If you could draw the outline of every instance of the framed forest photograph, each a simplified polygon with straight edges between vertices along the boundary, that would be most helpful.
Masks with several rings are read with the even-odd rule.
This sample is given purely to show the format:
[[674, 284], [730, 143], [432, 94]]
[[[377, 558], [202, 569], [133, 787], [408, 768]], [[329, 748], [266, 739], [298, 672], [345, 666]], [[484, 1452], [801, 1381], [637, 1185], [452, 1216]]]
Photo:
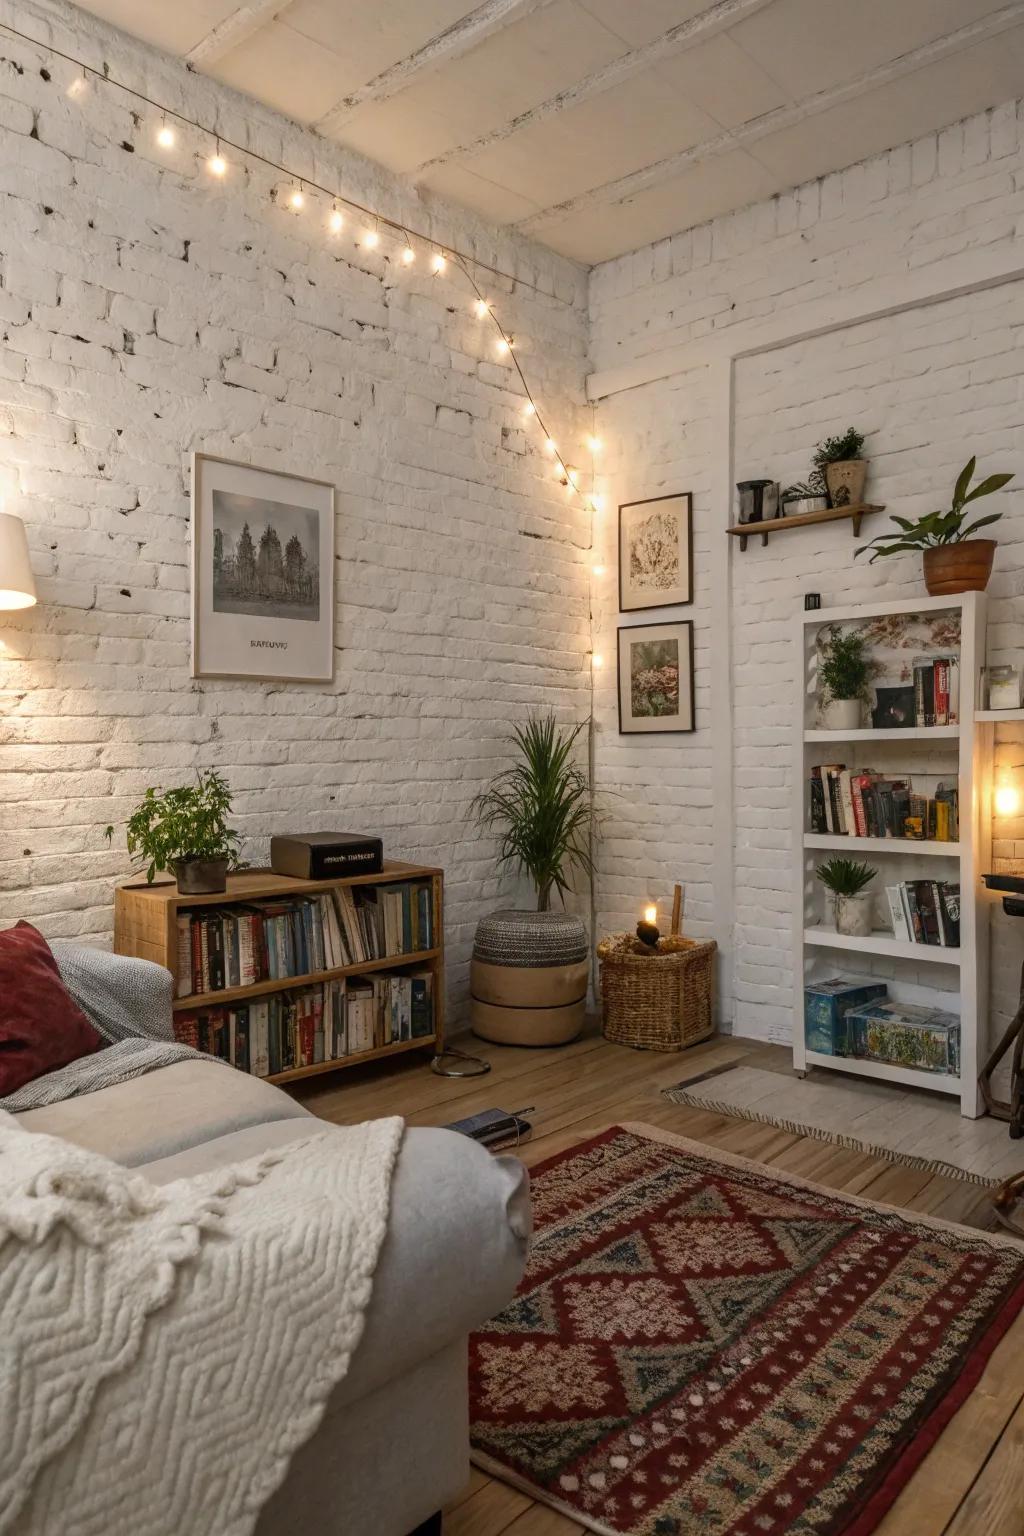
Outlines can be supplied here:
[[329, 483], [262, 469], [198, 453], [192, 459], [192, 676], [197, 677], [245, 677], [263, 680], [330, 681], [333, 674], [334, 487]]
[[625, 612], [691, 603], [693, 599], [692, 506], [690, 493], [681, 493], [619, 505], [619, 607]]
[[692, 620], [618, 628], [619, 734], [692, 732], [694, 728], [694, 665]]

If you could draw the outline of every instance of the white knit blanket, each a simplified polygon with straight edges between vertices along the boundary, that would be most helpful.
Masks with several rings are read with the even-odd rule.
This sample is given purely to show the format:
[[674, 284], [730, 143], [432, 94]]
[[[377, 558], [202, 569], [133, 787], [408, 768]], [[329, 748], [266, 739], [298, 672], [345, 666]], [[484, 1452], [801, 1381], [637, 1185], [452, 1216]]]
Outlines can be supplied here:
[[284, 1479], [291, 1454], [315, 1431], [332, 1388], [344, 1377], [362, 1329], [388, 1216], [390, 1181], [403, 1130], [398, 1118], [324, 1131], [227, 1170], [159, 1187], [108, 1160], [58, 1139], [19, 1129], [3, 1116], [0, 1129], [0, 1532], [28, 1536], [184, 1536], [248, 1536], [262, 1506]]

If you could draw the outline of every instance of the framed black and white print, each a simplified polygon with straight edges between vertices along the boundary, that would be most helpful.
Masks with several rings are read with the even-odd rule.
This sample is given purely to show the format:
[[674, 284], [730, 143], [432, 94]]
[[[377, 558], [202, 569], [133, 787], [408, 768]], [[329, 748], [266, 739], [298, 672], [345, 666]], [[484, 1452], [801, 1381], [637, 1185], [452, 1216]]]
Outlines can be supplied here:
[[692, 546], [692, 499], [688, 492], [619, 505], [619, 607], [625, 612], [691, 603], [693, 599]]
[[262, 469], [198, 453], [192, 459], [192, 676], [326, 682], [333, 676], [334, 487], [329, 483]]
[[693, 623], [688, 620], [618, 628], [618, 693], [620, 734], [693, 732], [694, 728], [694, 678]]

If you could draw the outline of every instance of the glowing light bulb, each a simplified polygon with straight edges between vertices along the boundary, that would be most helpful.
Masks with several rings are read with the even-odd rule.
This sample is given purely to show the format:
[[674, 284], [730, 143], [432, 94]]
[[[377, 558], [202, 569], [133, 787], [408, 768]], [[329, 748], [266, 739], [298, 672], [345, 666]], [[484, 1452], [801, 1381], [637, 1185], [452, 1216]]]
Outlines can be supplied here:
[[402, 253], [402, 262], [407, 266], [411, 265], [415, 260], [415, 251], [410, 245], [406, 245]]
[[557, 452], [557, 445], [551, 437], [548, 437], [545, 442], [545, 448], [548, 453], [553, 454]]
[[597, 513], [603, 511], [605, 503], [604, 497], [599, 494], [593, 494], [589, 497], [591, 510]]
[[294, 210], [299, 211], [304, 207], [305, 201], [305, 197], [301, 188], [294, 188], [289, 197], [289, 204]]
[[475, 312], [478, 318], [484, 318], [488, 315], [489, 307], [486, 301], [479, 297], [475, 304]]
[[601, 451], [603, 445], [601, 439], [592, 435], [587, 438], [587, 445], [591, 453], [595, 454]]
[[528, 401], [523, 407], [523, 416], [530, 417], [534, 415], [536, 411], [536, 406], [530, 401]]
[[997, 787], [995, 795], [995, 809], [997, 814], [1001, 816], [1011, 816], [1016, 814], [1020, 807], [1020, 794], [1015, 786], [1007, 784]]
[[340, 209], [333, 207], [329, 216], [328, 222], [331, 232], [338, 233], [342, 229], [344, 222], [344, 217]]
[[569, 465], [565, 469], [565, 473], [567, 482], [574, 490], [578, 488], [579, 470], [574, 466]]
[[207, 167], [210, 173], [217, 177], [222, 177], [226, 174], [227, 166], [226, 161], [219, 151], [208, 159], [207, 163]]
[[647, 905], [644, 910], [644, 921], [651, 924], [656, 924], [658, 913], [656, 905]]
[[366, 231], [363, 238], [363, 244], [370, 249], [375, 249], [379, 244], [380, 235], [376, 229]]
[[595, 578], [600, 578], [605, 575], [606, 567], [600, 564], [596, 564], [592, 566], [592, 573]]
[[442, 252], [436, 251], [432, 259], [432, 270], [435, 275], [439, 275], [445, 271], [448, 262]]
[[601, 654], [596, 653], [592, 655], [592, 667], [595, 669], [600, 669], [603, 665], [603, 658]]
[[175, 135], [173, 130], [165, 121], [158, 131], [156, 136], [158, 145], [163, 148], [169, 148], [173, 146], [175, 142]]

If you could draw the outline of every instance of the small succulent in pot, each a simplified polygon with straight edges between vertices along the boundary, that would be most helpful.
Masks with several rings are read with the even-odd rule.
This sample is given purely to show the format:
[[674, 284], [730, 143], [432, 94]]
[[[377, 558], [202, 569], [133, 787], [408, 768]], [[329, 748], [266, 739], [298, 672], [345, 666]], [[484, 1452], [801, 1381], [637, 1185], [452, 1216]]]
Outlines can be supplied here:
[[818, 682], [821, 699], [823, 721], [827, 729], [850, 730], [860, 728], [861, 704], [865, 697], [871, 665], [866, 655], [867, 641], [859, 631], [842, 629], [836, 625], [830, 625], [822, 649], [818, 670]]
[[[152, 884], [157, 872], [169, 870], [175, 874], [180, 892], [187, 894], [209, 894], [225, 890], [228, 870], [238, 866], [239, 833], [226, 824], [231, 810], [231, 792], [225, 779], [214, 770], [198, 773], [196, 784], [176, 787], [159, 794], [151, 786], [125, 826], [128, 851], [133, 858], [148, 861], [146, 880]], [[112, 825], [105, 830], [109, 842], [113, 836]]]
[[996, 545], [994, 540], [973, 538], [978, 529], [992, 524], [1001, 518], [1002, 512], [990, 513], [966, 525], [970, 503], [1001, 490], [1014, 478], [1013, 473], [996, 473], [985, 478], [971, 489], [977, 458], [972, 456], [959, 475], [954, 488], [951, 509], [925, 515], [915, 521], [893, 516], [898, 531], [881, 535], [856, 551], [857, 556], [871, 549], [871, 561], [894, 554], [922, 550], [926, 589], [932, 595], [945, 595], [985, 589], [991, 573]]
[[813, 456], [813, 463], [817, 472], [823, 476], [831, 506], [838, 508], [862, 503], [868, 463], [862, 456], [865, 436], [852, 426], [843, 433], [827, 437], [819, 443]]
[[868, 937], [872, 930], [872, 916], [873, 898], [867, 888], [878, 872], [865, 863], [836, 855], [820, 865], [815, 876], [835, 898], [835, 924], [837, 932], [849, 936]]

